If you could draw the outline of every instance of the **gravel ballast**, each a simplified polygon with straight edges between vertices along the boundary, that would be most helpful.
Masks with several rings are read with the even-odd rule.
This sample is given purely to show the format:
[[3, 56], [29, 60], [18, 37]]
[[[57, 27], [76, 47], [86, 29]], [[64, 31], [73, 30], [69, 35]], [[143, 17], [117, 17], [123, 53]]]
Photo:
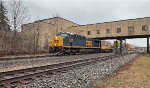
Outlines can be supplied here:
[[111, 55], [114, 53], [101, 53], [99, 54], [94, 54], [78, 55], [68, 56], [50, 57], [36, 58], [22, 59], [12, 60], [8, 60], [0, 61], [0, 72], [12, 71], [14, 70], [23, 69], [35, 67], [43, 66], [47, 65], [56, 64], [60, 63], [73, 61], [85, 59], [89, 59], [93, 57], [103, 56], [107, 55]]
[[104, 79], [109, 75], [113, 74], [114, 73], [121, 67], [127, 63], [133, 60], [139, 54], [134, 54], [136, 53], [132, 54], [131, 54], [120, 57], [115, 58], [106, 60], [107, 61], [97, 62], [97, 63], [85, 66], [79, 69], [70, 70], [64, 73], [59, 73], [52, 75], [51, 75], [37, 79], [26, 85], [21, 85], [17, 87], [20, 88], [93, 88], [94, 85], [93, 84], [94, 80], [100, 80]]

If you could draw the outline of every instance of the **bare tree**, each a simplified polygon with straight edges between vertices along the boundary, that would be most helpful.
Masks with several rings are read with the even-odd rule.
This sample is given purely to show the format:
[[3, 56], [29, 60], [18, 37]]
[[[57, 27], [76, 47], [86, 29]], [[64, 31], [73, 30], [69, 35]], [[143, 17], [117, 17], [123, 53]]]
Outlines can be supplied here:
[[1, 38], [0, 36], [1, 41], [0, 39], [1, 43], [1, 50], [4, 56], [4, 53], [6, 53], [7, 48], [6, 50], [7, 45], [4, 44], [6, 44], [6, 40], [8, 40], [7, 35], [8, 37], [7, 33], [8, 34], [9, 31], [10, 33], [10, 27], [8, 23], [9, 21], [7, 15], [7, 11], [8, 13], [5, 3], [5, 1], [1, 0], [0, 1], [0, 32], [1, 36], [0, 34]]
[[23, 5], [21, 0], [11, 0], [9, 3], [9, 7], [8, 5], [9, 9], [8, 7], [9, 11], [9, 17], [11, 26], [14, 31], [19, 31], [20, 28], [21, 30], [21, 25], [25, 23], [25, 21], [26, 23], [29, 18], [28, 9], [28, 8]]
[[56, 34], [57, 36], [57, 34], [61, 28], [62, 26], [62, 22], [59, 22], [62, 20], [59, 20], [59, 17], [61, 17], [57, 14], [56, 14], [51, 17], [55, 18], [54, 21], [54, 25], [56, 29], [55, 35]]
[[23, 5], [21, 0], [12, 0], [10, 1], [9, 2], [8, 7], [9, 13], [9, 17], [11, 28], [13, 31], [12, 39], [11, 44], [11, 53], [12, 51], [12, 50], [16, 50], [16, 44], [18, 41], [17, 42], [17, 37], [19, 37], [18, 34], [19, 31], [21, 31], [21, 25], [27, 21], [29, 17], [28, 11], [27, 7], [26, 7]]
[[[40, 45], [39, 44], [39, 39], [40, 31], [42, 24], [38, 21], [35, 22], [31, 24], [28, 24], [24, 26], [23, 24], [22, 27], [24, 29], [25, 29], [22, 38], [23, 36], [24, 41], [24, 45], [25, 49], [28, 53], [36, 53]], [[38, 16], [37, 19], [35, 20], [38, 20]]]
[[38, 48], [39, 48], [39, 43], [38, 45], [39, 41], [39, 37], [40, 33], [39, 33], [41, 26], [40, 22], [37, 22], [37, 27], [38, 28], [34, 29], [34, 36], [33, 34], [34, 38], [34, 53], [36, 53]]
[[50, 42], [49, 41], [49, 37], [48, 32], [45, 32], [44, 38], [45, 36], [45, 43], [44, 48], [47, 52], [48, 50], [48, 46]]

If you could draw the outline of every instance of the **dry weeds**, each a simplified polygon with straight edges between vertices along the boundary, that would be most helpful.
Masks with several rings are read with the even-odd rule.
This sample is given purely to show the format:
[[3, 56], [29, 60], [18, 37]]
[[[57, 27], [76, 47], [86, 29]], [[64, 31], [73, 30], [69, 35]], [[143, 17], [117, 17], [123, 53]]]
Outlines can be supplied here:
[[119, 71], [118, 72], [116, 76], [108, 78], [108, 79], [100, 81], [101, 80], [96, 80], [94, 83], [94, 88], [150, 88], [150, 55], [142, 55], [136, 59], [132, 62], [126, 66], [124, 67]]

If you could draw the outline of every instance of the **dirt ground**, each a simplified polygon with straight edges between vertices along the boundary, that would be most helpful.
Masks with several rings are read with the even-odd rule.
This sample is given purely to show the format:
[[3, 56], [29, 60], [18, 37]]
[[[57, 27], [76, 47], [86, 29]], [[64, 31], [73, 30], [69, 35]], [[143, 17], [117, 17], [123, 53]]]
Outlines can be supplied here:
[[100, 81], [102, 80], [96, 80], [94, 83], [94, 88], [150, 88], [150, 55], [145, 55], [147, 54], [143, 55], [142, 55], [137, 58], [132, 62], [131, 62], [127, 65], [117, 72], [117, 75], [109, 77], [107, 79]]

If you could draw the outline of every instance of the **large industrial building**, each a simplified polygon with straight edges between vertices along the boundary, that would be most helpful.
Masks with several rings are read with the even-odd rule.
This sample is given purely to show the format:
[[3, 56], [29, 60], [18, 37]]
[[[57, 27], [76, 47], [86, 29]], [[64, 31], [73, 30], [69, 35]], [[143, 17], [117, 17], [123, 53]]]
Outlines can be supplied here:
[[149, 31], [150, 23], [150, 17], [140, 18], [135, 19], [131, 19], [115, 21], [99, 23], [94, 24], [80, 25], [76, 23], [70, 21], [60, 17], [55, 17], [53, 18], [47, 19], [36, 21], [37, 22], [22, 25], [22, 32], [25, 37], [29, 37], [27, 39], [31, 38], [32, 36], [36, 41], [34, 42], [38, 42], [36, 44], [42, 49], [47, 46], [46, 42], [48, 38], [48, 40], [53, 36], [57, 34], [55, 33], [62, 32], [69, 32], [85, 36], [90, 38], [105, 39], [120, 39], [137, 38], [147, 38], [148, 42], [149, 41], [150, 29]]
[[61, 32], [62, 32], [68, 28], [69, 27], [75, 26], [79, 26], [79, 25], [75, 23], [60, 17], [53, 17], [55, 18], [51, 18], [35, 21], [35, 22], [22, 25], [22, 39], [23, 37], [25, 41], [26, 40], [25, 44], [32, 50], [33, 50], [33, 45], [34, 47], [35, 48], [39, 50], [37, 51], [45, 51], [48, 47], [49, 42], [51, 37], [56, 35], [56, 33]]

